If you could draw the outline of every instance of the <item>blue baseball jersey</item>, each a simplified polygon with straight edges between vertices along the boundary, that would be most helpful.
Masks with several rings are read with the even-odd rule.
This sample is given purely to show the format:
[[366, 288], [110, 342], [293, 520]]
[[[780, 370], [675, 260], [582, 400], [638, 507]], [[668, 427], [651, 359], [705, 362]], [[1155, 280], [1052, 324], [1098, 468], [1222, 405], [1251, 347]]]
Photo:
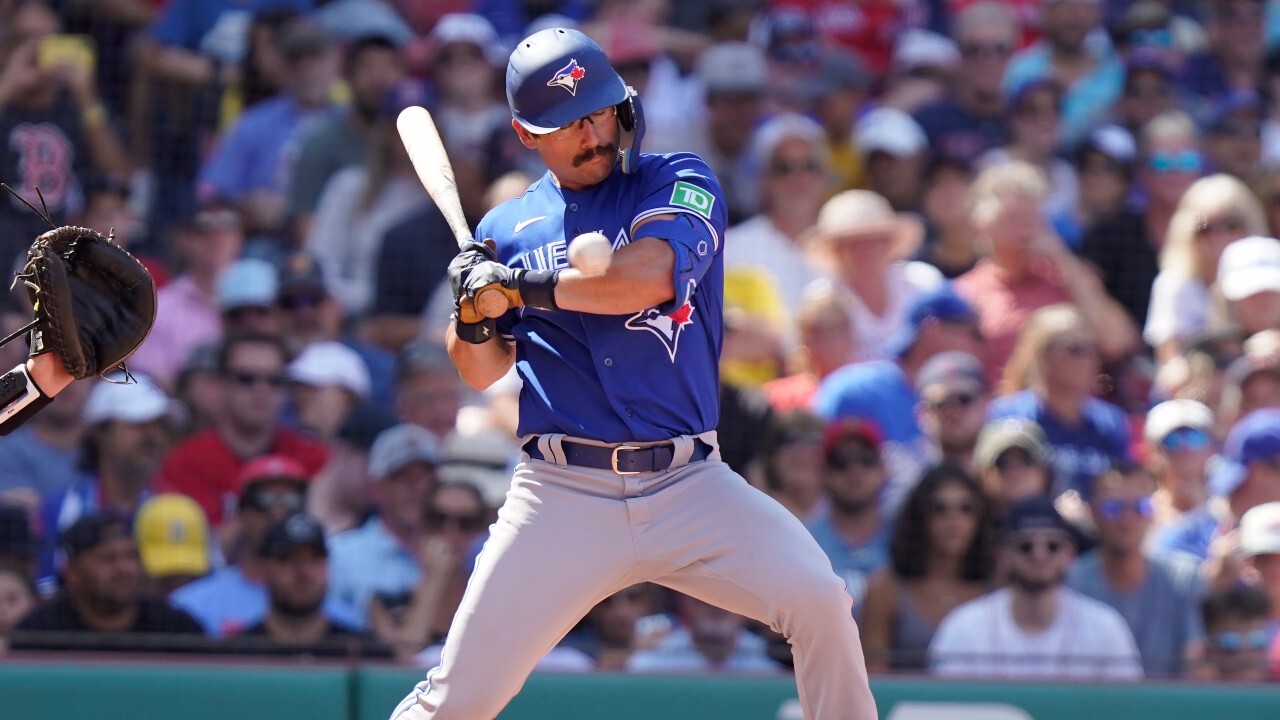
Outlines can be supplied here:
[[721, 186], [703, 160], [694, 154], [642, 155], [635, 173], [625, 174], [617, 167], [604, 182], [578, 192], [560, 188], [548, 171], [522, 195], [495, 208], [478, 224], [476, 238], [493, 238], [501, 261], [510, 266], [536, 270], [568, 269], [567, 244], [579, 234], [596, 231], [612, 239], [615, 250], [636, 239], [636, 223], [661, 214], [685, 214], [706, 231], [703, 238], [673, 240], [675, 299], [660, 306], [625, 315], [601, 315], [566, 311], [546, 312], [526, 307], [516, 308], [497, 320], [502, 337], [517, 344], [516, 368], [522, 382], [518, 434], [560, 433], [607, 442], [655, 441], [713, 430], [718, 422], [718, 362], [722, 341], [723, 268], [722, 243], [727, 217]]

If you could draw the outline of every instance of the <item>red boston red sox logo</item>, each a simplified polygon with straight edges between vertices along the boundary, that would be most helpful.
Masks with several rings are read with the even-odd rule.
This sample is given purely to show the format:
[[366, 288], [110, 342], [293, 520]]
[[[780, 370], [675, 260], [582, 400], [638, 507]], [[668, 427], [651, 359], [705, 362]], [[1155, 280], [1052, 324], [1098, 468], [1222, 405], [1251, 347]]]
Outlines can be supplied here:
[[73, 176], [74, 149], [64, 132], [56, 126], [48, 123], [24, 123], [13, 127], [8, 139], [9, 147], [17, 156], [18, 194], [24, 197], [35, 197], [37, 186], [50, 212], [62, 211], [72, 188]]

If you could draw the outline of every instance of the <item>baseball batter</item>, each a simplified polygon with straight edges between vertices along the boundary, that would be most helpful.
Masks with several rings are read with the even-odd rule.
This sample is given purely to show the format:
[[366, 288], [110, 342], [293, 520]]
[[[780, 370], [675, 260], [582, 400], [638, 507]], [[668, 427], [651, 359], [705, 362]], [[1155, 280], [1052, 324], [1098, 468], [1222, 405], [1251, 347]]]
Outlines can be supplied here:
[[[478, 561], [436, 667], [392, 713], [393, 720], [493, 719], [517, 692], [535, 665], [596, 603], [630, 584], [652, 581], [770, 625], [792, 644], [801, 704], [807, 719], [871, 719], [877, 717], [848, 596], [828, 560], [799, 521], [720, 462], [714, 429], [718, 419], [717, 361], [721, 345], [725, 201], [717, 179], [695, 154], [641, 155], [643, 120], [638, 98], [623, 82], [597, 44], [578, 31], [554, 28], [522, 40], [511, 55], [505, 81], [515, 130], [524, 146], [537, 151], [550, 170], [520, 197], [494, 209], [480, 223], [475, 237], [494, 240], [496, 251], [477, 243], [460, 252], [449, 272], [460, 308], [448, 337], [449, 351], [464, 380], [477, 390], [487, 387], [515, 365], [523, 382], [519, 423], [525, 455]], [[565, 247], [576, 235], [595, 231], [612, 238], [616, 251], [605, 273], [591, 278], [568, 266]], [[466, 324], [460, 320], [480, 290], [504, 291], [513, 306], [502, 318]]]

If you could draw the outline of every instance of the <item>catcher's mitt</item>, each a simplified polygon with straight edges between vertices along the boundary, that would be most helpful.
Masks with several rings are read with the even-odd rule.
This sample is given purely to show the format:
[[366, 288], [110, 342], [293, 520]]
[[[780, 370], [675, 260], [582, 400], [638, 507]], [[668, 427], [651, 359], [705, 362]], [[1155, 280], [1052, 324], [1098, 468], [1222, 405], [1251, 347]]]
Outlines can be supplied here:
[[77, 380], [100, 375], [119, 366], [142, 343], [154, 323], [157, 303], [155, 282], [148, 270], [135, 258], [109, 238], [92, 229], [65, 225], [38, 236], [28, 251], [26, 264], [14, 280], [24, 282], [34, 307], [35, 319], [30, 325], [30, 351], [33, 356], [48, 352], [57, 352], [67, 372]]

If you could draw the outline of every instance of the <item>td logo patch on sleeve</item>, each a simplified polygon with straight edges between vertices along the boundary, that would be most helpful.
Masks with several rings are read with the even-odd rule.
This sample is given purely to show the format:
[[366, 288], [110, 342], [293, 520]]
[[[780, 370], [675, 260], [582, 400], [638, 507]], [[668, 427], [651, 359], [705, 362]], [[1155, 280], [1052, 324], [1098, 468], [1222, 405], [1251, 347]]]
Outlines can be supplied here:
[[686, 208], [710, 220], [712, 208], [715, 198], [709, 191], [684, 181], [677, 181], [674, 185], [670, 202], [671, 206]]

